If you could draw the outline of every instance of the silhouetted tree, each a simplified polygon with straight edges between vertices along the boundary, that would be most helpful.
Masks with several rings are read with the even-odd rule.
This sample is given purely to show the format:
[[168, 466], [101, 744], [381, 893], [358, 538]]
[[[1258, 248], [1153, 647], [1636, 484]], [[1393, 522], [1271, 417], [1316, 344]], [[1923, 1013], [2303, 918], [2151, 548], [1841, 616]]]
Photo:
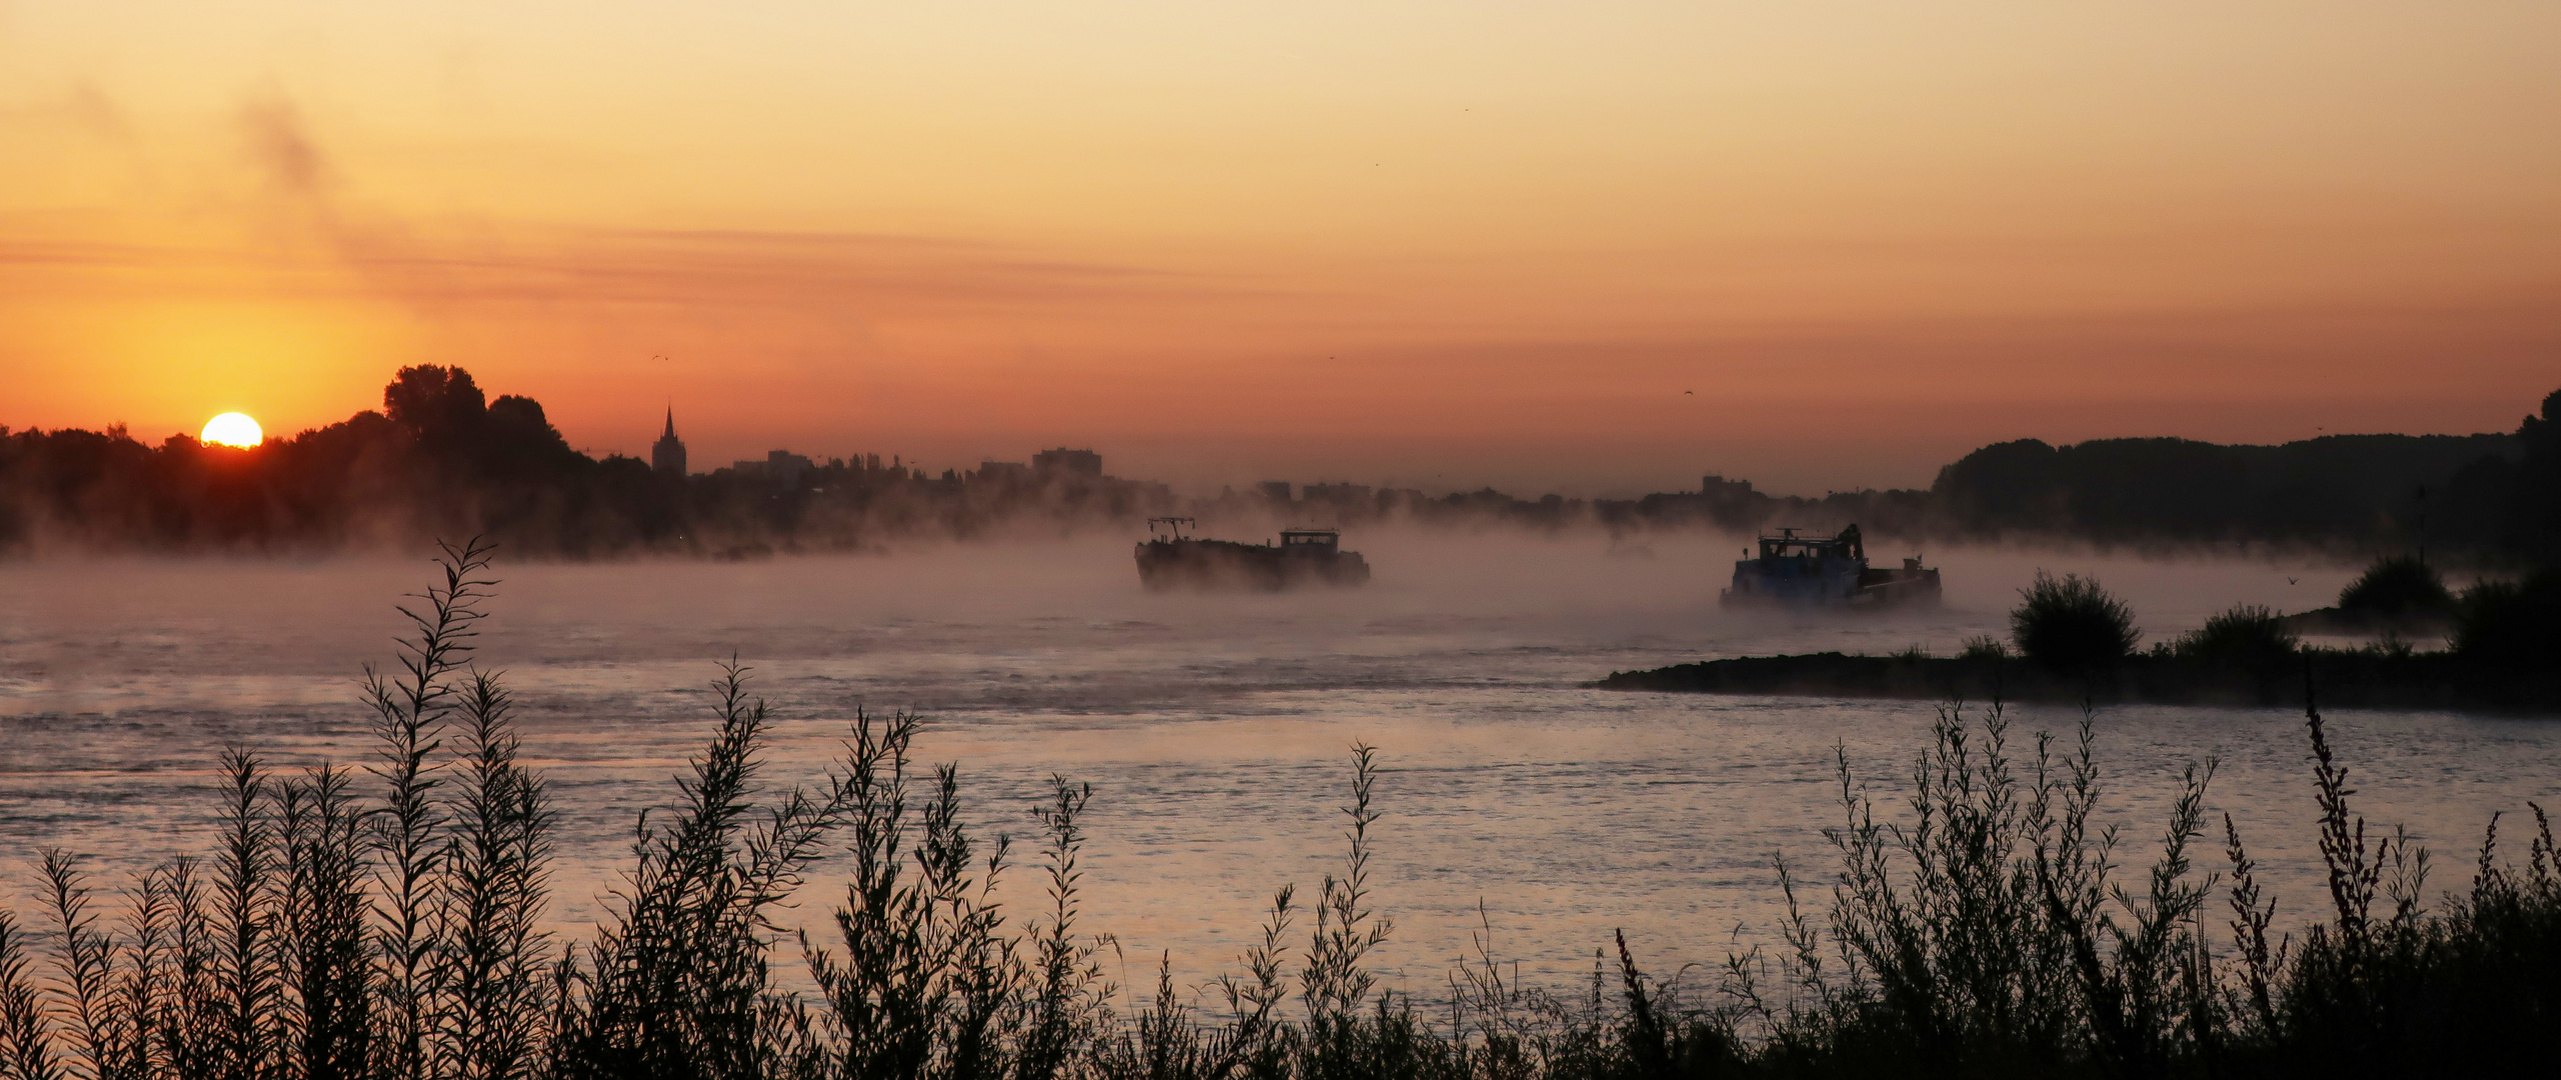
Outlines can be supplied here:
[[384, 392], [385, 411], [391, 420], [407, 429], [421, 445], [439, 450], [458, 446], [477, 432], [487, 411], [483, 393], [467, 371], [457, 366], [421, 365], [401, 368]]

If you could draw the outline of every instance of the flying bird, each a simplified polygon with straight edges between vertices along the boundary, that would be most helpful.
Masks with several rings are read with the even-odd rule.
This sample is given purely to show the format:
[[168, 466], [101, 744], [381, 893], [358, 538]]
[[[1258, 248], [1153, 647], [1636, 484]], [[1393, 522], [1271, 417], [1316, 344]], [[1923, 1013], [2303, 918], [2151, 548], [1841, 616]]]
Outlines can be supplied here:
[[2293, 577], [2287, 577], [2287, 581], [2290, 586], [2293, 585], [2298, 584], [2298, 580]]
[[1684, 390], [1684, 395], [1694, 395], [1694, 390]]

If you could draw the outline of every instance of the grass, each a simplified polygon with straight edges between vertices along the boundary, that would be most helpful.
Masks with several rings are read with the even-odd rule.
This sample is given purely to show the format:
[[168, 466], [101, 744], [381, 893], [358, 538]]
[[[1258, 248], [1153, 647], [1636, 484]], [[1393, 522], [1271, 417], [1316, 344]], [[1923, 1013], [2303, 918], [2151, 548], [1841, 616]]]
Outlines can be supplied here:
[[[1380, 757], [1356, 746], [1343, 811], [1345, 857], [1308, 903], [1281, 887], [1235, 971], [1188, 995], [1162, 960], [1152, 989], [1112, 986], [1082, 916], [1085, 785], [1054, 777], [1024, 866], [1009, 839], [964, 820], [957, 771], [913, 760], [915, 717], [859, 715], [824, 781], [782, 789], [761, 780], [766, 711], [736, 664], [721, 673], [715, 732], [676, 786], [671, 810], [640, 817], [608, 917], [579, 941], [545, 931], [554, 821], [543, 776], [521, 764], [503, 677], [471, 666], [470, 639], [489, 591], [486, 548], [450, 548], [439, 583], [419, 597], [400, 668], [367, 683], [379, 752], [369, 766], [276, 773], [245, 749], [224, 754], [219, 839], [211, 855], [171, 859], [103, 903], [68, 852], [42, 855], [39, 913], [0, 912], [0, 1080], [682, 1077], [1238, 1080], [1416, 1078], [1642, 1080], [1677, 1077], [2486, 1075], [2546, 1061], [2561, 991], [2561, 866], [2541, 807], [2517, 862], [2494, 817], [2465, 889], [2427, 907], [2428, 852], [2357, 817], [2348, 775], [2307, 702], [2306, 731], [2329, 905], [2314, 924], [2284, 929], [2235, 822], [2205, 820], [2211, 761], [2192, 767], [2141, 861], [2102, 812], [2108, 791], [2091, 727], [2018, 745], [2000, 710], [1945, 706], [1896, 803], [1870, 796], [1837, 752], [1839, 819], [1827, 829], [1829, 890], [1783, 859], [1772, 868], [1788, 914], [1772, 947], [1731, 953], [1699, 980], [1642, 971], [1623, 935], [1597, 954], [1588, 993], [1523, 984], [1480, 934], [1474, 958], [1448, 973], [1445, 1013], [1377, 980], [1368, 960], [1394, 928], [1372, 905]], [[825, 877], [841, 891], [817, 930], [782, 926], [779, 912]], [[1028, 875], [1040, 901], [1019, 912], [999, 901], [1013, 876]]]

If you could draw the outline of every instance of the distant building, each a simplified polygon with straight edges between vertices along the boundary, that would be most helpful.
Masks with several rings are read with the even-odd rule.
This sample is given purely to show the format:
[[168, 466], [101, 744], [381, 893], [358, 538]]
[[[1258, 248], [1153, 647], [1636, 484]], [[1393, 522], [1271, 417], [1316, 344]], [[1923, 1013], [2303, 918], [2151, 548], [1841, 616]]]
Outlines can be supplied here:
[[1756, 495], [1751, 482], [1747, 480], [1728, 480], [1718, 474], [1707, 474], [1702, 479], [1701, 494], [1704, 502], [1713, 512], [1727, 513], [1749, 505]]
[[1727, 480], [1719, 474], [1706, 474], [1702, 479], [1701, 493], [1713, 500], [1729, 500], [1747, 498], [1753, 491], [1753, 484], [1747, 480]]
[[734, 462], [731, 468], [738, 475], [764, 478], [775, 488], [786, 491], [797, 490], [805, 474], [816, 466], [809, 457], [782, 450], [772, 450], [764, 460], [747, 459]]
[[1020, 462], [1006, 462], [990, 460], [984, 460], [974, 474], [976, 479], [982, 482], [1020, 483], [1028, 481], [1032, 475], [1032, 467]]
[[1055, 448], [1037, 453], [1032, 458], [1032, 469], [1042, 477], [1067, 476], [1101, 477], [1102, 473], [1102, 457], [1090, 449]]
[[671, 407], [667, 414], [665, 432], [652, 446], [652, 467], [657, 473], [681, 477], [687, 474], [686, 446], [678, 437], [674, 428]]
[[1258, 484], [1258, 490], [1267, 500], [1277, 503], [1287, 503], [1292, 501], [1292, 485], [1285, 481], [1267, 481]]
[[1372, 490], [1371, 486], [1349, 483], [1317, 483], [1305, 485], [1301, 490], [1303, 499], [1309, 503], [1322, 502], [1341, 505], [1368, 502], [1371, 498]]
[[787, 491], [798, 490], [804, 475], [815, 466], [809, 457], [780, 450], [769, 451], [765, 464], [767, 473], [777, 488]]

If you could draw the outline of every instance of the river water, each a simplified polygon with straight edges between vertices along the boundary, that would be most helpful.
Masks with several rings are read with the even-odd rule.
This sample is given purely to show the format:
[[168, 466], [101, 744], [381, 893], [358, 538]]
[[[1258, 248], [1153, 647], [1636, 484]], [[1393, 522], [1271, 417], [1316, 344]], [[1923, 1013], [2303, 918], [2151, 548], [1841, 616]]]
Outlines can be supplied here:
[[[1945, 609], [1883, 618], [1790, 618], [1720, 611], [1713, 602], [1733, 541], [1390, 533], [1350, 537], [1378, 571], [1373, 587], [1355, 592], [1232, 597], [1159, 596], [1140, 591], [1122, 539], [947, 547], [895, 555], [735, 563], [505, 564], [476, 655], [518, 692], [527, 754], [549, 775], [564, 816], [558, 915], [568, 931], [597, 914], [638, 810], [672, 798], [671, 778], [710, 731], [708, 683], [734, 653], [777, 713], [769, 776], [779, 784], [813, 776], [832, 758], [854, 708], [924, 712], [920, 757], [957, 763], [980, 830], [1029, 832], [1029, 808], [1053, 773], [1092, 784], [1086, 926], [1117, 941], [1125, 986], [1165, 953], [1192, 984], [1231, 967], [1274, 888], [1295, 882], [1304, 903], [1339, 859], [1351, 744], [1380, 748], [1375, 906], [1397, 926], [1380, 959], [1392, 984], [1429, 997], [1483, 923], [1498, 954], [1552, 985], [1588, 977], [1593, 950], [1623, 927], [1642, 961], [1665, 972], [1773, 937], [1775, 853], [1820, 883], [1832, 868], [1820, 829], [1839, 820], [1835, 746], [1890, 816], [1934, 715], [1930, 703], [1613, 693], [1582, 685], [1608, 672], [1719, 656], [1817, 650], [1952, 652], [1972, 634], [2000, 633], [2016, 591], [2037, 568], [2093, 574], [2130, 600], [2151, 637], [2173, 636], [2234, 602], [2301, 610], [2328, 602], [2351, 569], [2262, 556], [2164, 562], [2063, 552], [1931, 551], [1950, 583]], [[116, 561], [0, 563], [0, 894], [25, 888], [36, 853], [54, 844], [88, 854], [104, 885], [169, 855], [209, 845], [214, 756], [223, 745], [250, 745], [278, 766], [361, 761], [368, 748], [357, 685], [364, 665], [391, 659], [398, 597], [428, 582], [425, 562], [384, 558], [309, 562]], [[2300, 711], [2115, 707], [2097, 716], [2098, 750], [2134, 874], [2148, 857], [2182, 765], [2217, 761], [2209, 809], [2232, 814], [2278, 890], [2281, 923], [2311, 918], [2321, 900], [2310, 776]], [[2368, 817], [2407, 826], [2439, 856], [2434, 889], [2461, 887], [2490, 813], [2561, 799], [2561, 724], [2546, 718], [2336, 710], [2327, 718]], [[2011, 708], [2015, 744], [2077, 723], [2077, 709]], [[818, 926], [837, 889], [823, 869], [795, 916]], [[1033, 900], [1027, 865], [1012, 895]]]

